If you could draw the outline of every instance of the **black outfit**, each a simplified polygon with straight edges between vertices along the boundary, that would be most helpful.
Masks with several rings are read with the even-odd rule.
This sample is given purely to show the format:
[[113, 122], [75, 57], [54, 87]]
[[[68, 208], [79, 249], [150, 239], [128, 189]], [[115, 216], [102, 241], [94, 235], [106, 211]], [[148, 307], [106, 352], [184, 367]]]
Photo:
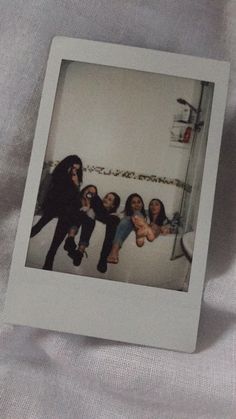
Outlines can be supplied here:
[[[107, 268], [107, 258], [111, 250], [113, 241], [115, 235], [116, 229], [120, 221], [119, 217], [115, 215], [109, 213], [103, 205], [101, 198], [97, 194], [91, 198], [90, 205], [93, 210], [94, 210], [96, 219], [106, 225], [106, 229], [105, 236], [97, 268], [102, 273], [106, 272]], [[81, 225], [81, 234], [79, 244], [83, 244], [87, 247], [88, 245], [95, 226], [95, 220], [94, 220], [81, 211], [80, 211], [77, 216], [72, 216], [70, 226], [75, 225], [79, 228]], [[68, 251], [69, 256], [72, 257], [75, 265], [78, 266], [81, 262], [83, 255], [83, 253], [78, 250], [75, 251], [75, 244], [73, 238], [67, 238], [64, 248]]]
[[[89, 238], [91, 237], [94, 227], [95, 221], [91, 219], [87, 216], [85, 212], [81, 211], [77, 208], [77, 215], [76, 215], [68, 210], [66, 214], [58, 219], [58, 223], [57, 224], [52, 242], [46, 257], [45, 263], [42, 269], [48, 270], [52, 270], [54, 258], [59, 247], [65, 238], [69, 230], [72, 225], [76, 225], [78, 228], [82, 226], [81, 236], [80, 239], [80, 243], [89, 242]], [[72, 248], [68, 248], [69, 254], [71, 256], [74, 258], [73, 251], [76, 250]]]
[[31, 233], [31, 237], [33, 237], [47, 224], [54, 218], [58, 218], [63, 217], [67, 212], [71, 213], [77, 211], [80, 206], [79, 197], [79, 188], [73, 182], [71, 178], [71, 174], [67, 171], [75, 164], [83, 165], [79, 157], [75, 155], [67, 157], [58, 164], [54, 170], [51, 176], [51, 184], [43, 204], [42, 207], [43, 214], [39, 221], [32, 228]]
[[61, 243], [62, 243], [66, 236], [70, 225], [67, 218], [62, 216], [58, 218], [58, 220], [52, 241], [44, 263], [43, 269], [48, 270], [52, 270], [53, 266], [54, 259], [57, 251]]
[[105, 219], [104, 219], [103, 223], [106, 224], [106, 229], [105, 236], [102, 248], [100, 255], [100, 258], [98, 263], [97, 268], [100, 272], [105, 273], [107, 269], [107, 258], [110, 253], [118, 224], [119, 224], [120, 220], [118, 216], [109, 214], [107, 218]]
[[58, 248], [64, 239], [71, 224], [70, 223], [71, 214], [76, 214], [81, 206], [80, 201], [80, 189], [72, 180], [72, 175], [70, 172], [70, 168], [72, 168], [73, 164], [78, 164], [82, 167], [81, 159], [77, 155], [72, 155], [67, 157], [57, 165], [52, 174], [52, 181], [44, 202], [42, 206], [43, 214], [39, 221], [32, 228], [31, 233], [31, 237], [33, 237], [47, 224], [54, 218], [58, 218], [58, 220], [51, 245], [47, 254], [43, 269], [52, 270], [53, 263], [56, 252]]
[[[103, 205], [101, 198], [97, 194], [91, 198], [90, 204], [95, 213], [96, 219], [106, 225], [106, 230], [105, 235], [99, 261], [97, 267], [98, 270], [103, 273], [107, 271], [107, 258], [111, 250], [114, 237], [115, 237], [116, 229], [120, 221], [119, 217], [117, 215], [111, 214], [108, 211]], [[88, 246], [89, 242], [95, 226], [95, 221], [87, 216], [86, 215], [80, 223], [82, 229], [79, 244], [84, 243]], [[78, 260], [81, 262], [82, 257], [77, 255]], [[80, 213], [78, 216], [78, 222], [80, 217]], [[74, 263], [77, 265], [79, 263]]]
[[107, 269], [107, 258], [110, 253], [118, 224], [119, 224], [120, 220], [118, 216], [114, 214], [110, 214], [107, 210], [103, 205], [102, 200], [98, 197], [94, 197], [94, 202], [93, 207], [96, 215], [96, 219], [106, 225], [105, 237], [103, 243], [102, 249], [100, 254], [100, 258], [98, 263], [97, 268], [100, 272], [105, 273]]

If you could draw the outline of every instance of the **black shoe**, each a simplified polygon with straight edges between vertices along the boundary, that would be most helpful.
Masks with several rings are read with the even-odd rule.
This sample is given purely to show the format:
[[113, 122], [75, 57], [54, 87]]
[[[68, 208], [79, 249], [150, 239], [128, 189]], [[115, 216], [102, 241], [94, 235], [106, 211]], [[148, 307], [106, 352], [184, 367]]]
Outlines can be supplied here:
[[102, 273], [105, 273], [107, 270], [107, 264], [106, 260], [100, 259], [97, 266], [97, 270]]
[[67, 237], [66, 241], [65, 239], [64, 250], [68, 251], [68, 254], [74, 252], [76, 248], [76, 244], [73, 237]]
[[31, 231], [30, 238], [32, 238], [38, 234], [41, 230], [41, 227], [37, 226], [37, 223], [36, 225], [32, 227]]
[[68, 252], [67, 255], [73, 260], [76, 255], [77, 251], [76, 253], [76, 250], [72, 250]]
[[45, 270], [47, 270], [52, 271], [53, 269], [53, 260], [48, 259], [46, 258], [44, 265], [42, 269]]
[[80, 265], [85, 252], [81, 252], [79, 249], [74, 252], [73, 262], [74, 266], [78, 266]]

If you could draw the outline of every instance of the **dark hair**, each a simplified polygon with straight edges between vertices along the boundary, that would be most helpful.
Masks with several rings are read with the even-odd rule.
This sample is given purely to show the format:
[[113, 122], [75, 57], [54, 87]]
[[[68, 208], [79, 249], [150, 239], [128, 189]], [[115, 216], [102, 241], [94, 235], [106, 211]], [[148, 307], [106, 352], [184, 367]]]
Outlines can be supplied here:
[[132, 198], [137, 197], [141, 200], [142, 204], [142, 209], [140, 210], [141, 212], [144, 216], [146, 219], [146, 212], [145, 214], [144, 204], [143, 200], [139, 194], [136, 193], [132, 193], [134, 194], [129, 195], [126, 201], [125, 206], [124, 212], [126, 216], [132, 216], [133, 214], [133, 209], [131, 207]]
[[106, 196], [110, 194], [112, 194], [114, 196], [114, 200], [113, 207], [111, 209], [112, 212], [115, 211], [113, 212], [117, 211], [117, 210], [120, 205], [120, 197], [117, 193], [113, 192], [110, 192], [106, 194]]
[[54, 181], [60, 181], [61, 177], [68, 176], [68, 169], [72, 167], [75, 164], [79, 164], [80, 166], [77, 172], [79, 181], [81, 184], [83, 180], [83, 167], [82, 160], [76, 155], [70, 155], [63, 159], [55, 168], [52, 174], [52, 177]]
[[84, 193], [86, 190], [87, 189], [91, 187], [93, 187], [96, 191], [96, 196], [97, 194], [97, 187], [94, 185], [92, 184], [90, 184], [86, 186], [80, 191], [80, 197], [82, 198]]
[[150, 206], [153, 201], [158, 201], [160, 204], [160, 212], [157, 217], [155, 221], [155, 224], [162, 226], [165, 220], [168, 220], [166, 215], [165, 208], [163, 203], [160, 199], [156, 198], [153, 198], [149, 203], [148, 209], [150, 221], [152, 222], [153, 220], [153, 215], [152, 215], [150, 210]]

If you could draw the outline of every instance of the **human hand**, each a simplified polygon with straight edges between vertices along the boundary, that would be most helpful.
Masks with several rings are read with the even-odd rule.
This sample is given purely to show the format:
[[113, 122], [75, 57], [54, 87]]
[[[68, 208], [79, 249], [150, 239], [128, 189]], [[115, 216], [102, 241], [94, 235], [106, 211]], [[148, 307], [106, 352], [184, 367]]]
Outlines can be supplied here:
[[162, 235], [166, 235], [171, 233], [171, 228], [168, 226], [164, 226], [163, 228], [163, 226], [160, 228], [161, 232]]

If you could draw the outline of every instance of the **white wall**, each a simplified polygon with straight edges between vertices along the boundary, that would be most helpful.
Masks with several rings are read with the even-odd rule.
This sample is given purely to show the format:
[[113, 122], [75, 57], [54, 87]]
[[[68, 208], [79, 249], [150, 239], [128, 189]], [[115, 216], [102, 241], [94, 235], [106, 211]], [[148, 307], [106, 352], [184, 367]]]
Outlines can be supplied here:
[[[170, 147], [170, 131], [174, 115], [178, 110], [177, 98], [182, 97], [197, 107], [198, 98], [200, 91], [200, 82], [192, 80], [136, 71], [82, 63], [71, 63], [64, 65], [59, 82], [49, 139], [45, 160], [60, 160], [70, 154], [77, 154], [82, 158], [84, 165], [91, 164], [112, 168], [131, 170], [140, 173], [151, 174], [184, 180], [189, 153], [189, 149]], [[150, 189], [156, 188], [151, 196], [157, 196], [158, 192], [164, 186], [154, 183]], [[109, 176], [109, 182], [112, 187], [116, 181], [113, 176]], [[145, 189], [151, 186], [141, 182], [141, 187]], [[96, 185], [101, 175], [96, 175]], [[166, 191], [171, 186], [165, 186]], [[122, 183], [130, 181], [125, 179]], [[179, 190], [176, 195], [181, 195]], [[116, 188], [109, 187], [108, 190]], [[172, 197], [172, 202], [176, 193]]]

